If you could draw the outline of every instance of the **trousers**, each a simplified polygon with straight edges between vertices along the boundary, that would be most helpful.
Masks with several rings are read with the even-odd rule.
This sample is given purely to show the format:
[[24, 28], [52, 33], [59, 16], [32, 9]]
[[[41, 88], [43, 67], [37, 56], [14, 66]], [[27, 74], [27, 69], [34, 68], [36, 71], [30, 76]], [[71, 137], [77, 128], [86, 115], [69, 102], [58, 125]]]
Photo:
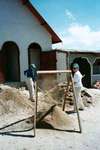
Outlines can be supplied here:
[[78, 108], [79, 109], [84, 109], [84, 105], [81, 97], [81, 87], [75, 87], [75, 92], [76, 100]]
[[26, 80], [26, 84], [29, 91], [30, 100], [31, 99], [33, 99], [35, 90], [34, 87], [34, 83], [32, 79], [33, 78], [27, 78]]

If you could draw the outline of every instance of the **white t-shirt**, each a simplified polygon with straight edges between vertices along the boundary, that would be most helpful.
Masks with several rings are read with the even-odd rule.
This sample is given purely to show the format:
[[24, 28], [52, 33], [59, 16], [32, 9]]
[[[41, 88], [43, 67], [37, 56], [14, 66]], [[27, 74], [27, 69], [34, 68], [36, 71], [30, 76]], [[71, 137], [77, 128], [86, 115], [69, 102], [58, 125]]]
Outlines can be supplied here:
[[82, 83], [82, 74], [78, 71], [74, 73], [74, 86], [77, 87], [82, 87], [83, 86]]

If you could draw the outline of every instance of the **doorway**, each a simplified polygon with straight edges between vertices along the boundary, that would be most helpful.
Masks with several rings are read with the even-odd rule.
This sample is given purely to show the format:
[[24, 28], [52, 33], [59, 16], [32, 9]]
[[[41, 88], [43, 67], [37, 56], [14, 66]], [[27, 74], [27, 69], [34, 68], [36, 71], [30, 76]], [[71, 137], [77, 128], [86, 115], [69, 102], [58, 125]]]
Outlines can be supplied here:
[[15, 82], [20, 81], [20, 70], [19, 55], [19, 49], [16, 43], [15, 42], [11, 42], [12, 41], [8, 42], [5, 42], [2, 47], [2, 60], [3, 68], [5, 76], [5, 81], [10, 82]]
[[37, 70], [40, 70], [40, 61], [41, 49], [40, 45], [36, 43], [33, 43], [29, 45], [28, 50], [28, 54], [29, 66], [31, 64], [35, 64], [37, 68]]

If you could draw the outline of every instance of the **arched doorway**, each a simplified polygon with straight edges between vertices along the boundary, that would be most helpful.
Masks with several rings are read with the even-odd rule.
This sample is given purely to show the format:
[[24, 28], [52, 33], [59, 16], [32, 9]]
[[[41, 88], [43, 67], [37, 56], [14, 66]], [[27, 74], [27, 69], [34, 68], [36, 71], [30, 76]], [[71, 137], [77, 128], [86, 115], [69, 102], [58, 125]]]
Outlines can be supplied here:
[[5, 69], [4, 64], [4, 60], [2, 51], [0, 49], [0, 83], [4, 82], [5, 80], [5, 72], [4, 74], [5, 70], [4, 67]]
[[20, 81], [20, 70], [19, 55], [19, 49], [16, 43], [11, 41], [7, 41], [9, 42], [5, 42], [2, 47], [2, 56], [3, 72], [5, 77], [5, 81], [12, 82]]
[[89, 63], [87, 59], [86, 58], [78, 57], [80, 58], [75, 58], [72, 64], [71, 63], [71, 67], [73, 63], [78, 63], [80, 68], [80, 73], [81, 71], [82, 75], [86, 75], [85, 76], [82, 80], [83, 84], [83, 86], [88, 88], [91, 87], [91, 68]]
[[34, 63], [39, 71], [40, 67], [40, 61], [41, 49], [40, 45], [36, 43], [33, 43], [29, 45], [28, 50], [28, 55], [29, 65]]
[[97, 58], [94, 63], [93, 66], [93, 74], [96, 75], [100, 74], [100, 58]]

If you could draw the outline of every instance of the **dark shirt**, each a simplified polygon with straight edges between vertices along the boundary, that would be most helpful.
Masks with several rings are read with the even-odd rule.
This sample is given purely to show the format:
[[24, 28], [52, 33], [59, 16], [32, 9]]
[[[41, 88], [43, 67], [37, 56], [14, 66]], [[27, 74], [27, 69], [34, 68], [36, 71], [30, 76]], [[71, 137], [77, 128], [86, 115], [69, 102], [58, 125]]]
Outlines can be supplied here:
[[24, 76], [25, 74], [28, 78], [31, 77], [33, 81], [36, 81], [37, 79], [37, 70], [35, 69], [28, 69], [24, 71]]

